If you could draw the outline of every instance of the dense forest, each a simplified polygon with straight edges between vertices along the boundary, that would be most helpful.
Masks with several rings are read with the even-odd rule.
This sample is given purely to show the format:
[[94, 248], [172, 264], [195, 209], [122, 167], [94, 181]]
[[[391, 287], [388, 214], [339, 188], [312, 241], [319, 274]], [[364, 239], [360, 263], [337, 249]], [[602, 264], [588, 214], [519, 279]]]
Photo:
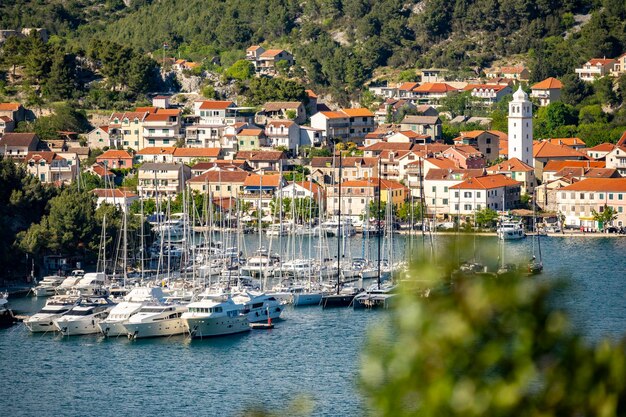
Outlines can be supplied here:
[[156, 53], [155, 58], [161, 56], [164, 43], [169, 46], [167, 54], [200, 61], [206, 58], [227, 67], [243, 57], [246, 46], [257, 43], [286, 48], [293, 52], [298, 64], [291, 75], [306, 80], [313, 86], [330, 91], [340, 98], [348, 96], [375, 75], [378, 68], [387, 67], [404, 69], [435, 66], [450, 69], [457, 73], [476, 73], [496, 60], [526, 53], [534, 79], [564, 75], [591, 56], [615, 56], [622, 52], [626, 41], [626, 4], [620, 0], [310, 0], [260, 0], [253, 2], [245, 0], [137, 0], [125, 2], [121, 0], [46, 0], [28, 1], [8, 0], [0, 4], [0, 26], [4, 28], [46, 27], [52, 35], [51, 42], [78, 56], [93, 48], [94, 41], [112, 41], [122, 49]]

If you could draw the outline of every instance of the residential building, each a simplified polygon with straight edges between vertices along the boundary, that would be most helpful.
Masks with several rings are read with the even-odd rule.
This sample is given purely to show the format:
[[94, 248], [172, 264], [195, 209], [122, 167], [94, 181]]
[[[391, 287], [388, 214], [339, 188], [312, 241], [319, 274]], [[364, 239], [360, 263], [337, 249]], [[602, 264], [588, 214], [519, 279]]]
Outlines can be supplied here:
[[266, 138], [263, 129], [256, 127], [248, 127], [239, 131], [236, 135], [237, 149], [241, 151], [245, 151], [260, 150], [260, 148], [267, 145]]
[[512, 179], [518, 181], [521, 185], [521, 193], [524, 194], [532, 195], [537, 184], [537, 183], [534, 173], [534, 169], [517, 158], [512, 158], [510, 159], [486, 168], [487, 173], [492, 174], [503, 174]]
[[496, 174], [470, 178], [458, 184], [449, 187], [449, 209], [448, 213], [452, 215], [471, 215], [480, 210], [488, 208], [498, 211], [504, 211], [513, 209], [518, 207], [520, 203], [520, 191], [521, 187], [520, 183], [502, 174]]
[[287, 170], [286, 161], [287, 157], [285, 152], [277, 150], [264, 150], [260, 151], [239, 151], [237, 154], [235, 159], [244, 160], [252, 167], [254, 171], [270, 171], [279, 172], [281, 165], [283, 170]]
[[533, 155], [535, 172], [536, 178], [543, 178], [543, 172], [546, 164], [552, 161], [558, 161], [575, 160], [590, 161], [586, 154], [582, 152], [565, 145], [558, 145], [545, 141], [533, 143]]
[[[260, 209], [267, 214], [272, 214], [270, 203], [273, 199], [287, 183], [281, 174], [270, 174], [262, 175], [252, 174], [247, 176], [244, 182], [243, 198], [244, 202], [250, 203], [254, 209]], [[274, 214], [278, 217], [278, 212]]]
[[415, 87], [411, 91], [412, 94], [411, 99], [414, 104], [426, 104], [434, 106], [439, 105], [440, 101], [451, 94], [458, 92], [458, 89], [448, 84], [439, 82], [433, 83], [427, 82]]
[[257, 73], [261, 75], [275, 75], [277, 72], [277, 65], [279, 61], [286, 61], [288, 66], [292, 66], [295, 62], [292, 54], [282, 49], [271, 49], [265, 50], [263, 47], [256, 45], [249, 47], [246, 51], [246, 59], [253, 63], [254, 66]]
[[184, 138], [184, 132], [182, 131], [181, 116], [181, 111], [178, 109], [157, 109], [155, 113], [151, 113], [146, 116], [143, 121], [143, 137], [144, 141], [141, 145], [139, 149], [148, 146], [174, 146], [178, 140]]
[[543, 167], [542, 174], [542, 182], [548, 182], [559, 178], [558, 174], [563, 171], [570, 168], [599, 169], [607, 167], [604, 161], [580, 160], [555, 159], [553, 160], [548, 160]]
[[333, 111], [321, 111], [311, 116], [311, 127], [318, 129], [322, 131], [322, 135], [325, 140], [338, 139], [345, 141], [349, 138], [350, 134], [349, 129], [350, 129], [349, 116], [343, 112]]
[[476, 130], [471, 131], [465, 131], [460, 133], [460, 136], [454, 139], [455, 145], [468, 145], [473, 147], [483, 154], [487, 161], [492, 162], [499, 158], [499, 145], [500, 140], [499, 136], [488, 131]]
[[422, 135], [429, 135], [434, 141], [438, 141], [442, 139], [442, 120], [437, 116], [424, 116], [406, 115], [401, 124], [401, 129], [405, 131], [410, 130]]
[[112, 128], [108, 125], [103, 125], [95, 128], [86, 135], [88, 147], [92, 149], [101, 149], [106, 147], [111, 148], [122, 147], [121, 134], [120, 129]]
[[388, 98], [381, 104], [375, 113], [376, 123], [381, 124], [388, 123], [392, 123], [397, 120], [401, 112], [405, 112], [415, 110], [416, 106], [410, 101], [405, 99]]
[[199, 162], [192, 166], [191, 169], [192, 177], [200, 175], [210, 170], [235, 171], [245, 171], [250, 172], [253, 170], [245, 160], [215, 160], [210, 162], [202, 161], [204, 162]]
[[174, 197], [184, 189], [186, 182], [191, 177], [191, 171], [189, 167], [183, 164], [149, 162], [142, 165], [138, 171], [138, 183], [137, 190], [141, 198], [153, 198], [157, 196], [168, 198]]
[[300, 136], [299, 142], [300, 146], [321, 146], [323, 139], [323, 130], [311, 127], [305, 126], [299, 126], [299, 130]]
[[[426, 209], [425, 214], [429, 217], [437, 218], [446, 217], [449, 212], [450, 200], [449, 187], [459, 184], [468, 179], [481, 176], [485, 173], [483, 169], [431, 168], [424, 177], [423, 192], [424, 190], [424, 197], [423, 201]], [[420, 193], [418, 188], [413, 194], [415, 197], [419, 197]], [[416, 178], [415, 182], [418, 187], [421, 187]]]
[[502, 78], [515, 80], [526, 81], [530, 80], [530, 73], [525, 67], [521, 66], [504, 66], [499, 69], [499, 74]]
[[5, 133], [0, 139], [0, 153], [6, 157], [11, 159], [20, 160], [26, 157], [29, 152], [35, 151], [39, 148], [40, 142], [38, 136], [34, 133]]
[[129, 212], [131, 204], [139, 199], [139, 196], [135, 193], [117, 188], [98, 188], [91, 191], [96, 197], [96, 207], [98, 208], [103, 204], [109, 204], [117, 207], [124, 212]]
[[68, 160], [58, 155], [54, 152], [48, 151], [32, 151], [27, 154], [24, 159], [26, 169], [29, 173], [37, 178], [43, 183], [59, 185], [71, 183], [76, 178], [77, 170], [77, 165], [70, 164]]
[[265, 128], [265, 135], [267, 139], [267, 144], [273, 148], [280, 147], [287, 149], [292, 153], [295, 153], [300, 143], [300, 128], [295, 122], [288, 120], [274, 120], [268, 122]]
[[545, 182], [539, 185], [535, 189], [535, 201], [539, 209], [547, 212], [558, 213], [557, 195], [561, 188], [565, 187], [577, 181], [576, 179], [562, 177], [560, 178]]
[[199, 175], [194, 177], [189, 180], [189, 185], [192, 190], [202, 193], [210, 193], [212, 198], [219, 197], [223, 198], [228, 197], [240, 197], [244, 192], [244, 181], [251, 175], [255, 175], [248, 172], [239, 170], [235, 171], [217, 169], [215, 170], [209, 170]]
[[318, 184], [333, 184], [339, 180], [339, 171], [342, 170], [342, 180], [357, 179], [365, 179], [378, 176], [378, 158], [366, 157], [345, 157], [341, 158], [341, 165], [339, 157], [313, 157], [310, 162], [311, 170], [311, 176]]
[[365, 135], [374, 131], [376, 127], [375, 116], [368, 108], [352, 108], [350, 109], [341, 109], [341, 112], [348, 116], [349, 126], [349, 140], [361, 145], [365, 136]]
[[341, 214], [347, 218], [351, 218], [353, 222], [358, 222], [361, 218], [369, 213], [371, 217], [376, 216], [369, 212], [370, 207], [369, 204], [378, 200], [379, 192], [380, 194], [381, 203], [386, 203], [390, 199], [392, 204], [396, 206], [405, 202], [408, 196], [408, 189], [399, 182], [374, 178], [367, 179], [349, 180], [341, 182], [341, 200], [339, 197], [339, 183], [327, 188], [327, 201], [326, 205], [328, 213], [337, 216], [341, 207]]
[[594, 220], [593, 211], [600, 213], [604, 211], [605, 207], [611, 207], [615, 210], [617, 218], [611, 223], [616, 226], [626, 226], [626, 178], [589, 178], [561, 188], [557, 194], [557, 202], [558, 212], [565, 216], [565, 225], [576, 227], [591, 227], [600, 229], [604, 226]]
[[564, 145], [576, 150], [582, 150], [586, 149], [586, 143], [580, 139], [580, 138], [575, 137], [570, 138], [555, 138], [543, 139], [551, 144], [560, 145], [558, 146]]
[[457, 167], [464, 169], [481, 169], [485, 167], [485, 158], [483, 154], [472, 146], [466, 145], [457, 145], [455, 146], [451, 146], [439, 155], [454, 162]]
[[157, 108], [167, 109], [170, 108], [170, 102], [171, 96], [167, 95], [158, 95], [154, 97], [153, 96], [152, 102], [153, 106]]
[[147, 111], [134, 111], [136, 112], [114, 113], [112, 114], [109, 121], [109, 137], [113, 134], [112, 130], [120, 133], [119, 142], [122, 147], [138, 150], [144, 148], [143, 125], [145, 119], [150, 113]]
[[141, 164], [147, 162], [174, 163], [174, 155], [175, 147], [147, 147], [142, 149], [136, 153], [136, 159], [137, 163]]
[[471, 96], [483, 104], [489, 106], [500, 101], [505, 96], [512, 93], [512, 89], [509, 85], [489, 84], [468, 84], [464, 89], [464, 91], [470, 91]]
[[615, 149], [616, 145], [609, 143], [602, 143], [590, 148], [585, 150], [586, 154], [591, 158], [595, 160], [605, 160], [606, 156]]
[[173, 162], [177, 163], [192, 164], [199, 161], [214, 161], [218, 160], [222, 156], [220, 148], [174, 148], [173, 155]]
[[255, 117], [255, 123], [263, 125], [269, 121], [277, 119], [283, 119], [290, 120], [298, 124], [300, 124], [306, 121], [306, 110], [302, 102], [268, 102], [263, 105], [262, 110], [257, 113]]
[[116, 175], [105, 166], [103, 164], [95, 163], [86, 169], [86, 171], [101, 178], [105, 183], [111, 184], [114, 182]]
[[9, 118], [16, 124], [21, 121], [25, 121], [25, 114], [26, 112], [24, 108], [20, 103], [12, 102], [8, 102], [6, 103], [0, 103], [0, 116], [4, 116]]
[[599, 78], [610, 74], [613, 69], [616, 62], [614, 59], [608, 59], [604, 58], [600, 59], [595, 58], [590, 60], [583, 64], [582, 68], [576, 68], [575, 71], [578, 75], [581, 80], [586, 81], [593, 81]]
[[553, 77], [550, 77], [540, 82], [535, 84], [531, 88], [531, 98], [536, 98], [539, 102], [539, 106], [546, 106], [552, 103], [560, 101], [561, 90], [563, 86], [561, 82], [557, 79]]
[[622, 146], [616, 146], [613, 150], [606, 154], [605, 158], [606, 164], [606, 168], [613, 168], [617, 169], [620, 175], [626, 177], [626, 146], [620, 145]]
[[240, 122], [246, 122], [242, 116], [238, 115], [237, 107], [233, 101], [220, 101], [200, 100], [195, 102], [194, 103], [194, 115], [199, 117], [199, 124], [210, 126], [217, 128], [222, 127]]
[[410, 130], [404, 131], [399, 131], [386, 138], [387, 143], [404, 143], [423, 144], [430, 143], [432, 140], [429, 135], [420, 134], [414, 131]]
[[13, 131], [15, 127], [15, 123], [13, 119], [7, 116], [0, 116], [0, 138], [4, 133], [9, 133]]
[[110, 149], [97, 157], [96, 162], [100, 163], [110, 169], [129, 169], [133, 167], [133, 156], [128, 152], [124, 150], [118, 150]]
[[295, 182], [289, 182], [286, 186], [282, 188], [278, 195], [283, 197], [281, 198], [300, 199], [308, 198], [313, 200], [318, 207], [320, 207], [320, 212], [324, 211], [326, 204], [326, 194], [324, 188], [312, 181], [299, 181]]

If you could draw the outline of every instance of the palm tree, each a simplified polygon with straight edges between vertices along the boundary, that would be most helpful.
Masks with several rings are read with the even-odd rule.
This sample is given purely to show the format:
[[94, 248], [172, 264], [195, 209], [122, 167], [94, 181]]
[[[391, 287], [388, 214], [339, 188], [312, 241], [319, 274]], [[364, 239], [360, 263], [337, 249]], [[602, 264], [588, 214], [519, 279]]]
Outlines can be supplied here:
[[598, 212], [592, 208], [593, 219], [602, 225], [602, 230], [604, 231], [608, 225], [614, 221], [617, 217], [617, 213], [615, 209], [605, 204], [602, 209]]

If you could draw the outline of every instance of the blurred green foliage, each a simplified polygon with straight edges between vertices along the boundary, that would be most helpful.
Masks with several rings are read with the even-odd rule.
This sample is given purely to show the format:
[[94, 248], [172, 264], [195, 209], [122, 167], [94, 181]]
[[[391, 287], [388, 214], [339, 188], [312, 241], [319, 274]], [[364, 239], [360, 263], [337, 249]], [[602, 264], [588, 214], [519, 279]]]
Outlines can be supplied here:
[[[402, 292], [394, 310], [390, 326], [374, 329], [362, 358], [360, 385], [370, 403], [372, 415], [398, 416], [546, 416], [623, 416], [626, 412], [626, 343], [603, 340], [593, 345], [583, 339], [570, 324], [565, 313], [555, 308], [550, 299], [556, 288], [522, 276], [505, 278], [465, 276], [444, 284], [424, 299], [409, 291]], [[443, 275], [450, 276], [451, 264], [445, 272], [424, 261], [413, 268], [410, 275], [435, 282]], [[445, 253], [455, 253], [459, 248], [451, 248]]]

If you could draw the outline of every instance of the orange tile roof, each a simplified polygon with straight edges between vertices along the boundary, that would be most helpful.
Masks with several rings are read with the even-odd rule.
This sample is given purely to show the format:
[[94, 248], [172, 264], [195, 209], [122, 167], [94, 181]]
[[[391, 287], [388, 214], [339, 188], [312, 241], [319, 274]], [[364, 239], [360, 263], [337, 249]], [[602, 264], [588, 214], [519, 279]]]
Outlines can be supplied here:
[[176, 148], [174, 147], [145, 147], [136, 154], [141, 155], [152, 155], [167, 154], [171, 154], [173, 155]]
[[236, 159], [242, 159], [248, 161], [271, 161], [275, 162], [285, 157], [285, 153], [282, 151], [267, 150], [269, 151], [239, 151], [236, 155]]
[[572, 138], [555, 138], [545, 139], [549, 142], [553, 144], [559, 145], [574, 146], [585, 146], [585, 142], [580, 139], [581, 138], [574, 137]]
[[247, 129], [243, 129], [238, 133], [236, 134], [239, 136], [259, 136], [263, 134], [263, 130], [258, 128], [245, 128]]
[[0, 111], [17, 111], [21, 105], [20, 103], [10, 102], [6, 103], [0, 103]]
[[202, 101], [202, 103], [199, 108], [204, 110], [209, 109], [219, 110], [220, 109], [225, 109], [235, 104], [231, 101]]
[[493, 90], [497, 92], [500, 91], [505, 88], [509, 86], [507, 85], [491, 84], [469, 84], [462, 89], [465, 91], [470, 91], [475, 89], [482, 90]]
[[139, 112], [143, 113], [146, 112], [150, 113], [154, 113], [157, 111], [157, 107], [151, 106], [147, 106], [143, 107], [137, 107], [135, 110], [135, 112]]
[[267, 50], [260, 55], [260, 57], [269, 58], [270, 58], [274, 57], [285, 51], [282, 49], [271, 49]]
[[497, 136], [502, 140], [503, 139], [507, 140], [508, 138], [508, 134], [501, 131], [495, 130], [488, 130], [488, 132]]
[[342, 112], [351, 117], [374, 117], [374, 115], [369, 109], [365, 108], [353, 108], [351, 109], [341, 109], [341, 113]]
[[109, 176], [113, 176], [114, 174], [99, 163], [95, 163], [91, 168], [93, 172], [97, 175], [101, 177]]
[[179, 109], [169, 109], [157, 108], [156, 111], [157, 114], [163, 114], [173, 116], [178, 116], [181, 114], [181, 110]]
[[219, 148], [175, 148], [173, 153], [174, 157], [218, 157], [220, 153], [221, 149]]
[[288, 120], [273, 120], [266, 124], [266, 126], [269, 126], [278, 127], [282, 126], [289, 127], [295, 124], [295, 122]]
[[471, 131], [466, 131], [460, 132], [461, 137], [466, 137], [474, 139], [481, 135], [485, 133], [489, 133], [489, 132], [482, 130], [473, 130]]
[[133, 157], [127, 151], [123, 150], [118, 150], [110, 149], [105, 152], [97, 157], [96, 160], [113, 159], [132, 159]]
[[500, 69], [500, 72], [504, 74], [518, 74], [524, 71], [525, 68], [522, 66], [505, 66]]
[[307, 190], [309, 190], [313, 193], [319, 195], [323, 194], [324, 192], [323, 188], [321, 187], [317, 184], [311, 181], [298, 181], [293, 183]]
[[591, 59], [590, 61], [589, 59], [589, 64], [592, 65], [593, 65], [599, 64], [604, 65], [610, 64], [616, 61], [613, 59]]
[[333, 119], [347, 118], [348, 116], [345, 114], [341, 112], [331, 111], [321, 111], [323, 112], [319, 112], [324, 115], [326, 118]]
[[49, 164], [54, 160], [63, 160], [64, 158], [51, 151], [35, 151], [33, 152], [29, 152], [26, 156], [24, 160], [27, 161], [33, 160], [34, 161], [45, 160]]
[[562, 188], [560, 189], [564, 191], [573, 191], [614, 192], [626, 192], [626, 178], [588, 178]]
[[411, 90], [416, 92], [431, 93], [443, 93], [451, 91], [457, 91], [457, 89], [445, 83], [425, 83]]
[[501, 163], [488, 167], [487, 170], [489, 172], [500, 172], [504, 171], [509, 172], [529, 172], [535, 170], [530, 166], [517, 158], [511, 158], [511, 159], [504, 161]]
[[458, 168], [456, 163], [454, 160], [446, 158], [436, 158], [432, 157], [434, 158], [428, 158], [424, 160], [428, 162], [433, 165], [434, 165], [438, 168]]
[[587, 155], [583, 153], [573, 149], [569, 146], [553, 144], [547, 141], [541, 141], [543, 142], [533, 143], [533, 157], [538, 158], [570, 157], [575, 158], [579, 158], [588, 159]]
[[558, 172], [564, 168], [571, 167], [596, 168], [605, 168], [605, 161], [577, 160], [553, 160], [547, 162], [543, 169], [544, 172]]
[[395, 150], [409, 150], [413, 149], [416, 145], [412, 143], [400, 142], [386, 142], [382, 141], [373, 144], [363, 149], [365, 151], [372, 151]]
[[280, 185], [282, 177], [280, 174], [271, 174], [263, 175], [251, 174], [244, 180], [244, 186], [257, 186], [261, 185], [262, 186], [277, 187]]
[[562, 82], [561, 82], [557, 79], [553, 77], [550, 77], [538, 83], [537, 83], [531, 87], [532, 90], [536, 90], [557, 89], [561, 89], [563, 86]]
[[243, 184], [249, 176], [254, 175], [245, 171], [237, 170], [239, 171], [216, 170], [212, 170], [206, 172], [191, 179], [190, 178], [190, 182], [195, 183], [216, 183], [220, 182], [227, 183], [239, 183]]
[[167, 114], [158, 114], [152, 113], [147, 116], [146, 115], [145, 121], [154, 122], [164, 122], [169, 121], [171, 116]]
[[449, 187], [451, 189], [491, 189], [514, 186], [519, 186], [520, 182], [511, 179], [503, 174], [496, 174], [494, 175], [490, 175], [478, 177], [470, 178], [459, 184]]
[[249, 47], [248, 46], [247, 51], [255, 51], [262, 47], [259, 45], [253, 45]]
[[404, 82], [397, 88], [400, 90], [406, 91], [410, 91], [419, 85], [419, 83], [415, 82]]
[[306, 90], [305, 91], [309, 98], [317, 99], [318, 97], [313, 91], [313, 90], [308, 89]]
[[591, 151], [604, 152], [610, 152], [615, 149], [616, 145], [609, 143], [601, 143], [591, 148], [587, 149], [587, 152]]

